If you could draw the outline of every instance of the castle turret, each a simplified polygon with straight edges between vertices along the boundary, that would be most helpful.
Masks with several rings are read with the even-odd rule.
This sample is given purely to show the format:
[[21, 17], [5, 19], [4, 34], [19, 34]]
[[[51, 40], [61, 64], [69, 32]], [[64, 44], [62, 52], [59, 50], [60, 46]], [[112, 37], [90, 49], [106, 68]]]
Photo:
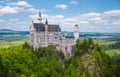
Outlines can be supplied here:
[[46, 18], [45, 25], [45, 29], [47, 32], [48, 28], [48, 20]]
[[67, 32], [65, 30], [64, 36], [66, 37], [67, 36]]
[[42, 22], [41, 12], [39, 10], [38, 18], [38, 20], [41, 24]]
[[74, 27], [74, 43], [76, 43], [76, 41], [79, 37], [79, 26], [76, 24]]
[[48, 21], [46, 17], [46, 19], [45, 24], [48, 25]]
[[46, 18], [45, 25], [45, 46], [48, 46], [48, 22]]

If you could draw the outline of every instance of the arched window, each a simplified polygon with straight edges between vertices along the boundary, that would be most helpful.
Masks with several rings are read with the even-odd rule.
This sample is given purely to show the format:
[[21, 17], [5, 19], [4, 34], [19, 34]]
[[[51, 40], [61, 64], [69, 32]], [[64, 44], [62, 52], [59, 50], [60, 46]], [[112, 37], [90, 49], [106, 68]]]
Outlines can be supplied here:
[[65, 47], [65, 51], [67, 52], [67, 47]]
[[34, 40], [34, 34], [32, 32], [31, 37], [31, 42], [35, 41]]

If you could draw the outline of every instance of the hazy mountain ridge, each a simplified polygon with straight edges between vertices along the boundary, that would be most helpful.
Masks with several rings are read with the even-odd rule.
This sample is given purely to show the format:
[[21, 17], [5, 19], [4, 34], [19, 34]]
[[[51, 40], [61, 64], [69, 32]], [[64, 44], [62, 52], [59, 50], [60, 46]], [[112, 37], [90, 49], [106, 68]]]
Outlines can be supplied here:
[[8, 31], [9, 32], [14, 31], [10, 29], [0, 29], [0, 32], [4, 32]]
[[0, 35], [1, 37], [8, 36], [26, 36], [30, 34], [30, 32], [28, 31], [16, 31], [8, 29], [0, 29]]
[[[105, 38], [118, 36], [117, 37], [119, 36], [120, 38], [120, 33], [114, 33], [100, 32], [80, 32], [79, 35], [79, 37], [83, 37], [92, 38]], [[28, 31], [16, 31], [8, 29], [0, 29], [0, 35], [1, 37], [8, 36], [29, 36], [30, 34], [30, 32]], [[74, 34], [74, 32], [67, 32], [67, 36], [73, 36]], [[64, 31], [60, 32], [62, 33], [63, 36], [65, 32]]]

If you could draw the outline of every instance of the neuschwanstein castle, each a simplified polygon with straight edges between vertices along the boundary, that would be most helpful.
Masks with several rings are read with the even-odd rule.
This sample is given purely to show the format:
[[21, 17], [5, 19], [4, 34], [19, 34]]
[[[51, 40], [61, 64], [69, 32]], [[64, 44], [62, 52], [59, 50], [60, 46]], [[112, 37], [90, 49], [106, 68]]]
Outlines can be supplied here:
[[41, 46], [42, 47], [47, 47], [49, 45], [55, 45], [57, 50], [62, 50], [65, 55], [68, 53], [71, 54], [74, 49], [74, 46], [76, 42], [76, 39], [80, 38], [79, 37], [79, 26], [77, 25], [74, 26], [74, 36], [72, 37], [73, 36], [68, 36], [66, 32], [64, 35], [62, 35], [60, 26], [55, 24], [49, 24], [47, 20], [47, 18], [45, 23], [46, 24], [42, 23], [42, 19], [41, 14], [39, 11], [38, 18], [39, 23], [36, 23], [32, 22], [32, 26], [30, 26], [30, 44], [33, 48], [37, 48]]

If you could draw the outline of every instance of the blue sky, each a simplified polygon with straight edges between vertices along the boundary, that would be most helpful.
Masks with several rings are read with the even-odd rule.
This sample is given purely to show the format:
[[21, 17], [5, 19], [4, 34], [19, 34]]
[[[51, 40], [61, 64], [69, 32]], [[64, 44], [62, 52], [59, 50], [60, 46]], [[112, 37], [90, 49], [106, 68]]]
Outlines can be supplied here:
[[73, 31], [75, 23], [76, 24], [78, 24], [80, 28], [80, 32], [120, 32], [120, 0], [0, 0], [0, 29], [4, 29], [21, 30], [29, 30], [29, 26], [32, 25], [32, 22], [30, 21], [39, 22], [35, 19], [37, 19], [39, 9], [42, 13], [43, 23], [44, 23], [46, 18], [48, 19], [48, 23], [51, 24], [59, 24], [61, 27], [63, 31]]

